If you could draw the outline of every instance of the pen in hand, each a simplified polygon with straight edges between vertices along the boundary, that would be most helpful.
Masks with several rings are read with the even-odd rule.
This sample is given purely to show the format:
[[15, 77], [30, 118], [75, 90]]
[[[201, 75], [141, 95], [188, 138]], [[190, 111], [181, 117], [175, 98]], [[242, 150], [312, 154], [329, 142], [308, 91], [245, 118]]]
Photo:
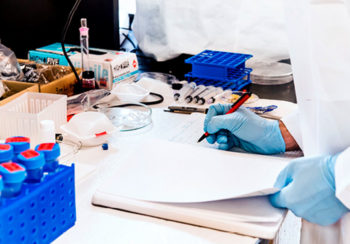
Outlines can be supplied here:
[[[229, 114], [235, 112], [244, 102], [248, 100], [252, 93], [251, 92], [247, 92], [247, 93], [242, 94], [242, 96], [234, 103], [230, 109], [226, 114]], [[208, 132], [205, 132], [199, 139], [197, 143], [201, 142], [204, 139], [210, 135]]]

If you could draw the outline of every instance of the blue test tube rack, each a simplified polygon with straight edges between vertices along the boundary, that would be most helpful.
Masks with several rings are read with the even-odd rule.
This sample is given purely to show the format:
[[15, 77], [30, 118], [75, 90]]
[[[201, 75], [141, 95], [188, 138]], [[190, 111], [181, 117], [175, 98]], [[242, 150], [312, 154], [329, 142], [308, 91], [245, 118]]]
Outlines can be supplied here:
[[185, 63], [192, 64], [192, 72], [187, 73], [184, 77], [187, 77], [189, 81], [193, 81], [197, 84], [202, 84], [208, 86], [222, 87], [223, 89], [240, 90], [251, 83], [250, 74], [252, 71], [252, 69], [245, 66], [245, 62], [253, 56], [249, 54], [234, 53], [217, 51], [206, 50], [185, 60]]
[[74, 173], [74, 164], [71, 166], [60, 165], [56, 172], [52, 173], [46, 174], [42, 182], [33, 184], [27, 183], [23, 184], [21, 192], [17, 197], [9, 198], [2, 198], [0, 205], [0, 244], [17, 243], [29, 243], [33, 244], [50, 243], [74, 225], [76, 220], [75, 194]]

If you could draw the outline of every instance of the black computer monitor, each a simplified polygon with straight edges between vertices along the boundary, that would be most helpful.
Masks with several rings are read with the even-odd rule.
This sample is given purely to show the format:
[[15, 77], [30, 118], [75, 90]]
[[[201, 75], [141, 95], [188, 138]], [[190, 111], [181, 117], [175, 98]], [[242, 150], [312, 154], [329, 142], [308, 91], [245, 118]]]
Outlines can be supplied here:
[[[28, 51], [56, 42], [60, 42], [62, 30], [67, 19], [69, 13], [75, 2], [72, 0], [31, 0], [27, 1], [19, 0], [0, 0], [0, 37], [1, 43], [13, 50], [18, 58], [27, 58]], [[71, 44], [79, 44], [79, 34], [80, 18], [87, 18], [88, 26], [90, 29], [90, 46], [92, 47], [119, 50], [119, 23], [118, 0], [82, 0], [73, 19], [66, 38], [66, 43]]]

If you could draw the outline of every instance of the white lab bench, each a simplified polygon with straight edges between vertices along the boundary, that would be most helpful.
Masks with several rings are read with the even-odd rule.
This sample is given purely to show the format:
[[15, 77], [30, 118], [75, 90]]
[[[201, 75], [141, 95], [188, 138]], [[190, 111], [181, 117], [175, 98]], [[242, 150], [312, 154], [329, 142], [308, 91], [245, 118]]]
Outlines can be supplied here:
[[[152, 129], [152, 126], [138, 131], [118, 135], [115, 141], [111, 143], [109, 150], [103, 151], [101, 147], [84, 148], [78, 152], [72, 161], [75, 162], [76, 170], [76, 196], [77, 222], [74, 226], [55, 241], [55, 243], [150, 243], [247, 243], [255, 243], [260, 242], [258, 238], [250, 237], [184, 224], [112, 209], [98, 207], [91, 204], [92, 195], [104, 179], [107, 176], [113, 172], [117, 166], [119, 161], [124, 160], [127, 155], [131, 153], [138, 153], [133, 151], [133, 145]], [[276, 240], [284, 240], [280, 243], [297, 243], [299, 223], [296, 218], [290, 215], [289, 220], [284, 223], [288, 229], [283, 228], [276, 237]], [[288, 242], [284, 242], [287, 238]], [[294, 238], [296, 242], [292, 241]]]
[[[101, 147], [82, 148], [70, 161], [74, 161], [76, 168], [76, 200], [77, 220], [74, 226], [53, 242], [56, 243], [129, 243], [158, 244], [156, 243], [169, 244], [188, 243], [194, 244], [199, 243], [203, 244], [230, 243], [254, 243], [267, 242], [267, 240], [259, 240], [259, 238], [246, 236], [180, 223], [113, 209], [98, 207], [91, 204], [92, 195], [104, 179], [118, 166], [118, 162], [125, 159], [130, 153], [138, 153], [133, 150], [135, 144], [152, 135], [153, 124], [145, 128], [131, 132], [124, 132], [117, 135], [111, 141], [108, 151], [103, 151]], [[286, 218], [274, 240], [269, 240], [277, 243], [298, 243], [299, 239], [300, 220], [290, 213]], [[165, 103], [161, 105], [166, 107], [172, 99], [165, 97]], [[259, 223], [255, 224], [259, 229]]]

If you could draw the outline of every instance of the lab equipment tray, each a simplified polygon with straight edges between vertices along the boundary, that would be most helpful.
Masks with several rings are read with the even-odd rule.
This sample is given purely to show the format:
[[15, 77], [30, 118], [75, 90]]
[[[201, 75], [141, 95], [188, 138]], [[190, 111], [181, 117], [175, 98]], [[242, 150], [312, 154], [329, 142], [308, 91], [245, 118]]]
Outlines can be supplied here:
[[27, 92], [6, 104], [0, 107], [0, 138], [4, 138], [21, 135], [23, 136], [30, 137], [32, 145], [39, 144], [39, 138], [40, 120], [53, 120], [55, 123], [55, 128], [58, 132], [61, 125], [66, 123], [67, 119], [67, 99], [65, 95], [48, 94], [42, 93]]
[[225, 90], [227, 89], [236, 90], [240, 90], [251, 83], [250, 77], [249, 73], [245, 74], [241, 74], [240, 79], [232, 80], [226, 80], [210, 79], [206, 79], [194, 77], [191, 72], [185, 75], [189, 80], [194, 82], [198, 85], [221, 87]]
[[46, 174], [42, 182], [34, 184], [23, 183], [21, 194], [15, 198], [2, 199], [0, 210], [0, 244], [17, 243], [29, 243], [33, 244], [50, 243], [75, 224], [76, 218], [75, 196], [74, 177], [74, 163], [71, 167], [60, 165], [57, 172]]
[[253, 56], [249, 54], [232, 53], [228, 52], [214, 51], [210, 50], [206, 50], [192, 57], [185, 60], [186, 63], [192, 64], [192, 76], [196, 77], [208, 79], [231, 80], [234, 80], [236, 75], [242, 72], [251, 72], [251, 69], [246, 69], [245, 64], [246, 60], [250, 59]]
[[245, 67], [245, 61], [252, 57], [252, 55], [248, 54], [233, 53], [217, 51], [206, 50], [184, 61], [191, 64], [192, 64], [192, 72], [187, 73], [184, 77], [187, 77], [189, 81], [194, 81], [198, 85], [202, 84], [207, 86], [212, 85], [218, 87], [222, 87], [223, 89], [240, 90], [246, 86], [251, 83], [250, 74], [253, 69]]

